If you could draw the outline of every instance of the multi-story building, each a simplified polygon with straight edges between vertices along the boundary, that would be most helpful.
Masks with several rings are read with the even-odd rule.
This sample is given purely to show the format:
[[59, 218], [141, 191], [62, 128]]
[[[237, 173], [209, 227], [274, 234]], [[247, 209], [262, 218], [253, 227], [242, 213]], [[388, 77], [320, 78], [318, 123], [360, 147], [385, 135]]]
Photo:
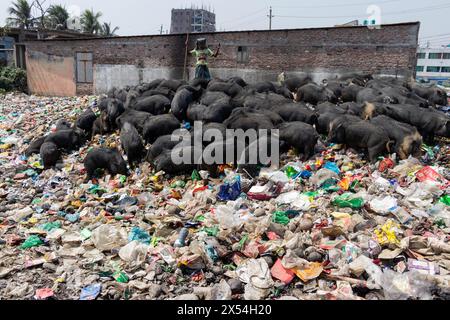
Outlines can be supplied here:
[[214, 13], [210, 11], [203, 9], [192, 8], [190, 9], [172, 9], [171, 24], [171, 28], [170, 33], [173, 34], [185, 33], [208, 32], [216, 32], [216, 18]]
[[441, 85], [444, 84], [450, 84], [450, 46], [446, 47], [439, 47], [433, 48], [429, 47], [419, 48], [417, 55], [417, 65], [416, 69], [417, 73], [416, 77], [418, 81], [433, 82]]

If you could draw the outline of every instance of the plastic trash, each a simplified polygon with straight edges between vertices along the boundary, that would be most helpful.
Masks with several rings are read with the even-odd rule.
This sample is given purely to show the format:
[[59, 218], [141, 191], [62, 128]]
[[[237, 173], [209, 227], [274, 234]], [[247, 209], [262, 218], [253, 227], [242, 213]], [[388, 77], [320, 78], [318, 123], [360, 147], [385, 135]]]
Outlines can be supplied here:
[[174, 246], [180, 248], [185, 246], [186, 245], [185, 243], [186, 239], [189, 234], [189, 229], [185, 228], [182, 228], [179, 235], [177, 240], [175, 241]]
[[82, 290], [80, 296], [80, 300], [95, 300], [99, 295], [101, 291], [101, 284], [95, 284], [82, 288]]
[[346, 193], [342, 195], [337, 197], [333, 200], [333, 204], [341, 208], [345, 208], [350, 207], [348, 208], [358, 209], [364, 206], [364, 199], [358, 197], [354, 197], [354, 195], [350, 193]]
[[389, 196], [385, 197], [382, 197], [376, 198], [370, 201], [369, 204], [371, 209], [375, 212], [381, 215], [386, 215], [390, 212], [397, 208], [397, 199], [393, 197]]
[[218, 192], [217, 198], [222, 201], [233, 201], [239, 198], [239, 197], [241, 193], [241, 182], [239, 177], [238, 176], [236, 180], [233, 184], [226, 183], [221, 186], [220, 187], [219, 194]]
[[24, 241], [20, 247], [22, 249], [28, 249], [34, 247], [40, 246], [40, 245], [44, 244], [44, 243], [39, 236], [35, 235], [31, 235]]
[[106, 251], [122, 247], [124, 245], [128, 242], [126, 231], [125, 229], [112, 225], [102, 225], [97, 228], [92, 232], [92, 236], [91, 238], [96, 248], [102, 251]]
[[128, 236], [128, 241], [135, 241], [135, 240], [145, 244], [150, 244], [151, 240], [149, 233], [137, 227], [133, 227], [131, 231]]
[[240, 280], [244, 283], [246, 283], [245, 288], [244, 296], [245, 300], [260, 300], [265, 298], [269, 295], [270, 291], [274, 284], [269, 268], [265, 259], [259, 258], [261, 259], [249, 259], [235, 270]]
[[133, 262], [137, 264], [139, 264], [145, 261], [148, 252], [149, 246], [136, 240], [129, 243], [123, 247], [119, 250], [119, 255], [121, 259], [127, 262]]

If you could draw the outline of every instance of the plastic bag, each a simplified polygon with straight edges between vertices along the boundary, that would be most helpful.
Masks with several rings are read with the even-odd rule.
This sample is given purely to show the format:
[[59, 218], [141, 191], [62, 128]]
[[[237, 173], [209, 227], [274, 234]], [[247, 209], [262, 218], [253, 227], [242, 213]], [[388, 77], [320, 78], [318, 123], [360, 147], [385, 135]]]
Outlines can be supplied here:
[[226, 183], [221, 186], [220, 187], [219, 194], [218, 192], [217, 198], [222, 201], [233, 201], [239, 198], [239, 197], [241, 193], [241, 183], [240, 178], [238, 175], [234, 183]]
[[223, 279], [220, 282], [214, 286], [211, 292], [211, 299], [214, 300], [231, 300], [232, 294], [231, 288], [227, 282]]
[[102, 225], [97, 228], [92, 232], [92, 236], [91, 238], [96, 248], [102, 251], [106, 251], [121, 247], [127, 243], [127, 235], [125, 229], [112, 225]]
[[371, 200], [369, 204], [371, 209], [375, 212], [381, 215], [386, 215], [391, 211], [397, 207], [397, 199], [393, 197], [389, 196], [385, 196], [387, 197], [381, 197]]
[[133, 227], [128, 237], [128, 241], [135, 241], [135, 240], [145, 244], [150, 244], [151, 240], [149, 233], [137, 227]]
[[129, 262], [134, 262], [137, 264], [144, 262], [148, 252], [149, 246], [138, 241], [132, 241], [125, 246], [120, 249], [119, 254], [120, 258], [125, 261], [131, 263]]
[[341, 208], [345, 208], [347, 207], [355, 209], [358, 209], [364, 206], [364, 199], [357, 197], [353, 197], [354, 195], [350, 193], [346, 193], [342, 195], [337, 197], [333, 200], [333, 205], [335, 205]]
[[44, 243], [39, 236], [35, 235], [31, 235], [24, 241], [20, 247], [22, 249], [27, 249], [38, 246], [42, 245]]
[[260, 300], [265, 298], [269, 295], [270, 291], [274, 284], [271, 275], [269, 268], [265, 259], [259, 258], [261, 259], [250, 259], [237, 268], [236, 272], [239, 278], [242, 282], [246, 283], [244, 297], [247, 300]]

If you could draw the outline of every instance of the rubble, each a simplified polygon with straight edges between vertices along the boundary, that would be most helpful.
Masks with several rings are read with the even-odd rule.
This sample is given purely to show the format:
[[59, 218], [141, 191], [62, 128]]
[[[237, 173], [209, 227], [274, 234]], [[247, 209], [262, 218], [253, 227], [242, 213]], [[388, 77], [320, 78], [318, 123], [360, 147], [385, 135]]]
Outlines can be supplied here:
[[63, 162], [59, 167], [44, 171], [38, 155], [27, 158], [22, 154], [32, 139], [52, 130], [52, 126], [61, 118], [73, 120], [89, 106], [94, 106], [95, 97], [50, 98], [10, 94], [1, 100], [0, 141], [0, 298], [5, 299], [166, 299], [187, 300], [210, 299], [281, 299], [285, 300], [334, 299], [445, 299], [449, 293], [450, 251], [449, 144], [441, 142], [421, 159], [391, 160], [392, 165], [369, 164], [357, 154], [330, 146], [314, 159], [302, 162], [291, 152], [278, 169], [264, 168], [256, 178], [236, 173], [231, 167], [224, 170], [220, 179], [205, 178], [204, 172], [174, 177], [155, 172], [149, 163], [143, 162], [129, 176], [103, 177], [85, 184], [83, 158], [92, 147], [120, 146], [119, 135], [97, 136], [78, 151], [63, 156]]

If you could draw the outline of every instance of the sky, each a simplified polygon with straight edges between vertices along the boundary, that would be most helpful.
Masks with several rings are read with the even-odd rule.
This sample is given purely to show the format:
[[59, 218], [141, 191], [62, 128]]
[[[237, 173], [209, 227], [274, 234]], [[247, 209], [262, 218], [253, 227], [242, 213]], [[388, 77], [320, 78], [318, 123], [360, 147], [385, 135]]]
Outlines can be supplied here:
[[[108, 0], [45, 0], [45, 4], [62, 4], [73, 12], [81, 11], [85, 9], [90, 9], [103, 12], [102, 21], [111, 22], [113, 26], [119, 26], [118, 35], [133, 35], [160, 34], [161, 24], [165, 33], [170, 27], [171, 8], [191, 7], [193, 5], [209, 8], [216, 12], [217, 31], [252, 30], [269, 29], [269, 7], [272, 6], [274, 16], [272, 22], [272, 29], [299, 28], [332, 26], [357, 19], [361, 21], [368, 18], [367, 10], [371, 5], [375, 5], [382, 23], [391, 23], [415, 21], [421, 21], [420, 44], [428, 42], [434, 46], [450, 44], [450, 0], [319, 0], [311, 1], [289, 0], [192, 0], [188, 1], [176, 0]], [[4, 24], [8, 15], [7, 10], [12, 0], [0, 0], [0, 25]]]

